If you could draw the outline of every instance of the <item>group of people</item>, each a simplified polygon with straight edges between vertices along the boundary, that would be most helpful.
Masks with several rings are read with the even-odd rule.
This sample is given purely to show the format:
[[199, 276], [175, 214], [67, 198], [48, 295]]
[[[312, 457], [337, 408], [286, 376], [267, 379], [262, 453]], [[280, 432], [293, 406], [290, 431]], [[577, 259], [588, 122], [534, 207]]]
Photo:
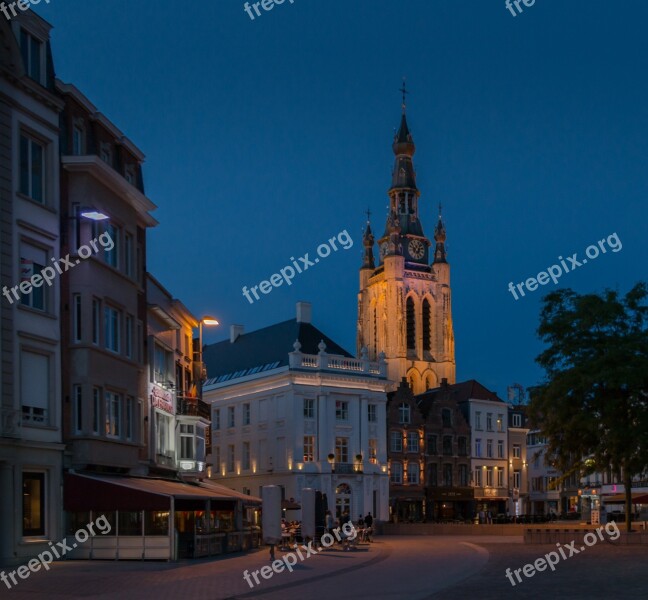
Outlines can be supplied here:
[[[344, 511], [341, 515], [339, 519], [334, 518], [330, 510], [327, 510], [325, 516], [325, 532], [332, 534], [337, 528], [339, 536], [341, 534], [341, 543], [345, 551], [349, 550], [351, 542], [355, 545], [358, 541], [367, 542], [371, 542], [371, 535], [373, 531], [373, 517], [370, 512], [365, 516], [359, 515], [357, 522], [353, 523], [348, 511]], [[340, 533], [345, 524], [350, 524], [354, 527], [356, 534], [352, 537], [347, 536], [342, 533]], [[349, 530], [348, 525], [345, 529]]]

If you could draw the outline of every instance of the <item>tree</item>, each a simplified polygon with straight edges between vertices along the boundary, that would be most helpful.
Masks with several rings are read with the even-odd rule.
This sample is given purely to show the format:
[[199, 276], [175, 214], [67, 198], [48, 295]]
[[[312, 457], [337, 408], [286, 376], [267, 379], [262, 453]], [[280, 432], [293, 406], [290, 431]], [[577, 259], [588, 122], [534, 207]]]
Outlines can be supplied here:
[[648, 288], [646, 283], [638, 283], [622, 298], [617, 291], [607, 290], [600, 294], [579, 295], [570, 289], [554, 291], [544, 298], [538, 334], [548, 347], [535, 359], [546, 371], [545, 381], [534, 389], [529, 407], [530, 420], [547, 438], [547, 459], [564, 473], [578, 473], [583, 475], [611, 470], [622, 477], [625, 487], [626, 530], [631, 531], [631, 484], [633, 477], [648, 470]]

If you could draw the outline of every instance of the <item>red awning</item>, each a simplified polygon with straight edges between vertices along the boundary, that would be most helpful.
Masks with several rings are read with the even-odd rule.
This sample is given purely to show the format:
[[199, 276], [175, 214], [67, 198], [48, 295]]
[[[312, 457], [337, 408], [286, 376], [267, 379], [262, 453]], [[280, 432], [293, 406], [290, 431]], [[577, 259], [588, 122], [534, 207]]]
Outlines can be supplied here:
[[121, 510], [126, 511], [153, 510], [170, 510], [171, 499], [196, 501], [201, 503], [210, 500], [236, 502], [242, 494], [220, 486], [195, 485], [161, 479], [108, 476], [92, 476], [67, 473], [64, 480], [64, 508], [68, 511], [86, 511], [90, 510], [105, 511]]
[[[610, 496], [602, 496], [601, 499], [604, 504], [621, 504], [625, 503], [625, 493], [621, 493]], [[632, 504], [648, 504], [648, 494], [639, 492], [632, 492]]]

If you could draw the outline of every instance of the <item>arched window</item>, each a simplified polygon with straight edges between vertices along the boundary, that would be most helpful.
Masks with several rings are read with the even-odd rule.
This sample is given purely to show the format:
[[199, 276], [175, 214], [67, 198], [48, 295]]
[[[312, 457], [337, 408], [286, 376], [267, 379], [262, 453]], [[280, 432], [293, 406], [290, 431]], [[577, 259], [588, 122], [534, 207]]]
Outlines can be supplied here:
[[429, 352], [431, 348], [431, 307], [428, 299], [426, 298], [423, 303], [422, 312], [422, 322], [423, 344], [423, 350]]
[[404, 402], [399, 405], [399, 424], [409, 424], [411, 421], [411, 415], [410, 406]]
[[416, 350], [416, 336], [415, 315], [415, 311], [414, 302], [411, 296], [406, 301], [406, 306], [407, 350]]

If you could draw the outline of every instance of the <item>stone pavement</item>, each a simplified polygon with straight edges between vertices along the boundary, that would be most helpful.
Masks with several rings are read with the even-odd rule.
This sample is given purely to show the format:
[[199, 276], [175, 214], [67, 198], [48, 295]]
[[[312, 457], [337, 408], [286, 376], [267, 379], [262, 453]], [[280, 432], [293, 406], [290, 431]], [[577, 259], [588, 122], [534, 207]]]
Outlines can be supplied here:
[[293, 573], [283, 571], [251, 589], [243, 579], [243, 570], [253, 571], [269, 564], [267, 549], [243, 555], [231, 555], [225, 558], [175, 563], [98, 561], [70, 561], [53, 564], [51, 572], [36, 572], [10, 591], [0, 582], [0, 598], [20, 600], [71, 599], [79, 598], [176, 600], [181, 597], [202, 600], [222, 600], [252, 598], [285, 600], [308, 599], [356, 600], [362, 598], [397, 600], [459, 599], [477, 597], [481, 600], [522, 597], [528, 598], [567, 597], [630, 599], [645, 597], [648, 586], [648, 549], [602, 544], [559, 564], [556, 571], [540, 573], [513, 588], [505, 576], [506, 567], [519, 568], [552, 550], [555, 546], [523, 546], [521, 537], [385, 536], [370, 545], [361, 545], [357, 551], [328, 550], [299, 563]]

